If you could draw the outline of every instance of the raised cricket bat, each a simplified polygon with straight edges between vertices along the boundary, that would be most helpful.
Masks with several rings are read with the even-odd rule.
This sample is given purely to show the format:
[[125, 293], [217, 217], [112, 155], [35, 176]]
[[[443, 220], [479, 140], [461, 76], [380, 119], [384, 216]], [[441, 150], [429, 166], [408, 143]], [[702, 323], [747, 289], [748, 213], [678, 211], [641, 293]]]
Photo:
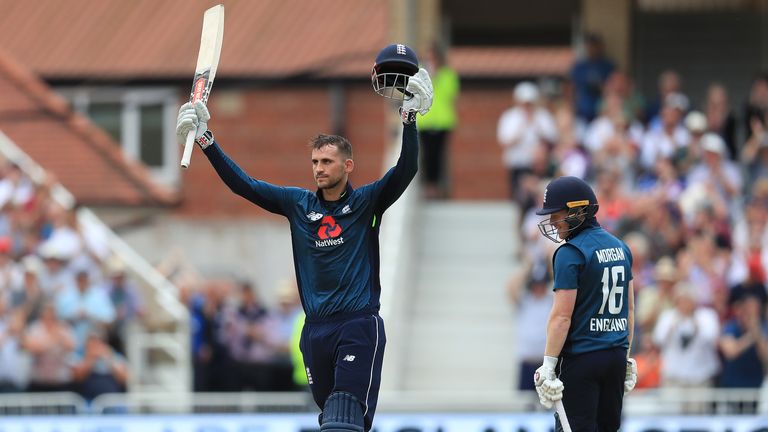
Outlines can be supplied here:
[[[559, 400], [555, 402], [555, 407], [559, 422], [563, 432], [572, 432], [562, 401], [563, 400]], [[559, 429], [557, 432], [561, 432]]]
[[[219, 61], [223, 38], [224, 20], [224, 7], [222, 3], [208, 9], [204, 14], [200, 45], [192, 89], [189, 100], [194, 103], [199, 100], [206, 104], [210, 94]], [[185, 169], [189, 167], [192, 151], [194, 146], [195, 130], [191, 130], [187, 135], [181, 162], [181, 167]]]

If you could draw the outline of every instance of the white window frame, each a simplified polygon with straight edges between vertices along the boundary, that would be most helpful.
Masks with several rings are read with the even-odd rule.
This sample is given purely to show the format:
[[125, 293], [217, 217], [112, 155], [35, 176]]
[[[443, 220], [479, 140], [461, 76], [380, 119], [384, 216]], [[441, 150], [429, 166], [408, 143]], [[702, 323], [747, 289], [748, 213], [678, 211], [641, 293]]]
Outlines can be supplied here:
[[162, 105], [163, 127], [162, 143], [163, 147], [163, 166], [153, 167], [146, 165], [155, 180], [169, 186], [177, 186], [180, 177], [179, 150], [175, 135], [175, 124], [179, 98], [176, 87], [62, 87], [55, 90], [71, 102], [74, 109], [82, 114], [87, 116], [91, 103], [118, 103], [122, 104], [121, 119], [121, 131], [120, 144], [124, 153], [128, 158], [142, 163], [140, 152], [141, 121], [140, 110], [141, 105]]

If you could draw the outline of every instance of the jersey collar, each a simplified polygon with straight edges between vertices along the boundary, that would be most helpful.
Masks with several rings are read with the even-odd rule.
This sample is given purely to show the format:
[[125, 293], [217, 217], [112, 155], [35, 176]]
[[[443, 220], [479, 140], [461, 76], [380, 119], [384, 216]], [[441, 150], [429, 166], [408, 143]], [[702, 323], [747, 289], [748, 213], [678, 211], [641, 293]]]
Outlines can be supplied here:
[[350, 181], [348, 181], [346, 187], [339, 200], [335, 201], [328, 201], [324, 199], [322, 190], [318, 187], [315, 193], [318, 199], [322, 202], [327, 203], [331, 203], [335, 204], [343, 202], [349, 197], [354, 190], [352, 186]]

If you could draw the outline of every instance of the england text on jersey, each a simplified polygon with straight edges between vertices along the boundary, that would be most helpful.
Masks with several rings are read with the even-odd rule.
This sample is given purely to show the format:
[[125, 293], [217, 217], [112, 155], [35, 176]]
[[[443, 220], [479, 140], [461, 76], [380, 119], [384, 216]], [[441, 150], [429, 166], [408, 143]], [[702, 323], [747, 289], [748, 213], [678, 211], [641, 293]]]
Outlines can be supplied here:
[[625, 331], [627, 330], [627, 318], [590, 318], [590, 331], [604, 332]]
[[616, 248], [609, 248], [597, 250], [595, 252], [599, 263], [612, 262], [616, 261], [625, 260], [625, 254], [622, 248], [614, 247]]

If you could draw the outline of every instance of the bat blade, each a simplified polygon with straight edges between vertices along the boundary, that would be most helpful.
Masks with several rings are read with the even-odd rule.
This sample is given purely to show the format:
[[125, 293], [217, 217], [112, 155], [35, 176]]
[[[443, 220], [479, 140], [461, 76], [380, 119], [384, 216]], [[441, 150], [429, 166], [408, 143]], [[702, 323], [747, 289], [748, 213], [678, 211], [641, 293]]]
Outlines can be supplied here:
[[563, 400], [559, 400], [555, 402], [556, 416], [560, 424], [560, 428], [558, 428], [557, 432], [572, 432], [562, 401]]
[[[219, 61], [223, 39], [224, 21], [224, 6], [220, 4], [207, 9], [204, 15], [202, 31], [195, 74], [189, 100], [193, 103], [199, 101], [207, 103], [212, 87]], [[195, 133], [194, 129], [187, 134], [181, 165], [185, 169], [189, 167]]]

